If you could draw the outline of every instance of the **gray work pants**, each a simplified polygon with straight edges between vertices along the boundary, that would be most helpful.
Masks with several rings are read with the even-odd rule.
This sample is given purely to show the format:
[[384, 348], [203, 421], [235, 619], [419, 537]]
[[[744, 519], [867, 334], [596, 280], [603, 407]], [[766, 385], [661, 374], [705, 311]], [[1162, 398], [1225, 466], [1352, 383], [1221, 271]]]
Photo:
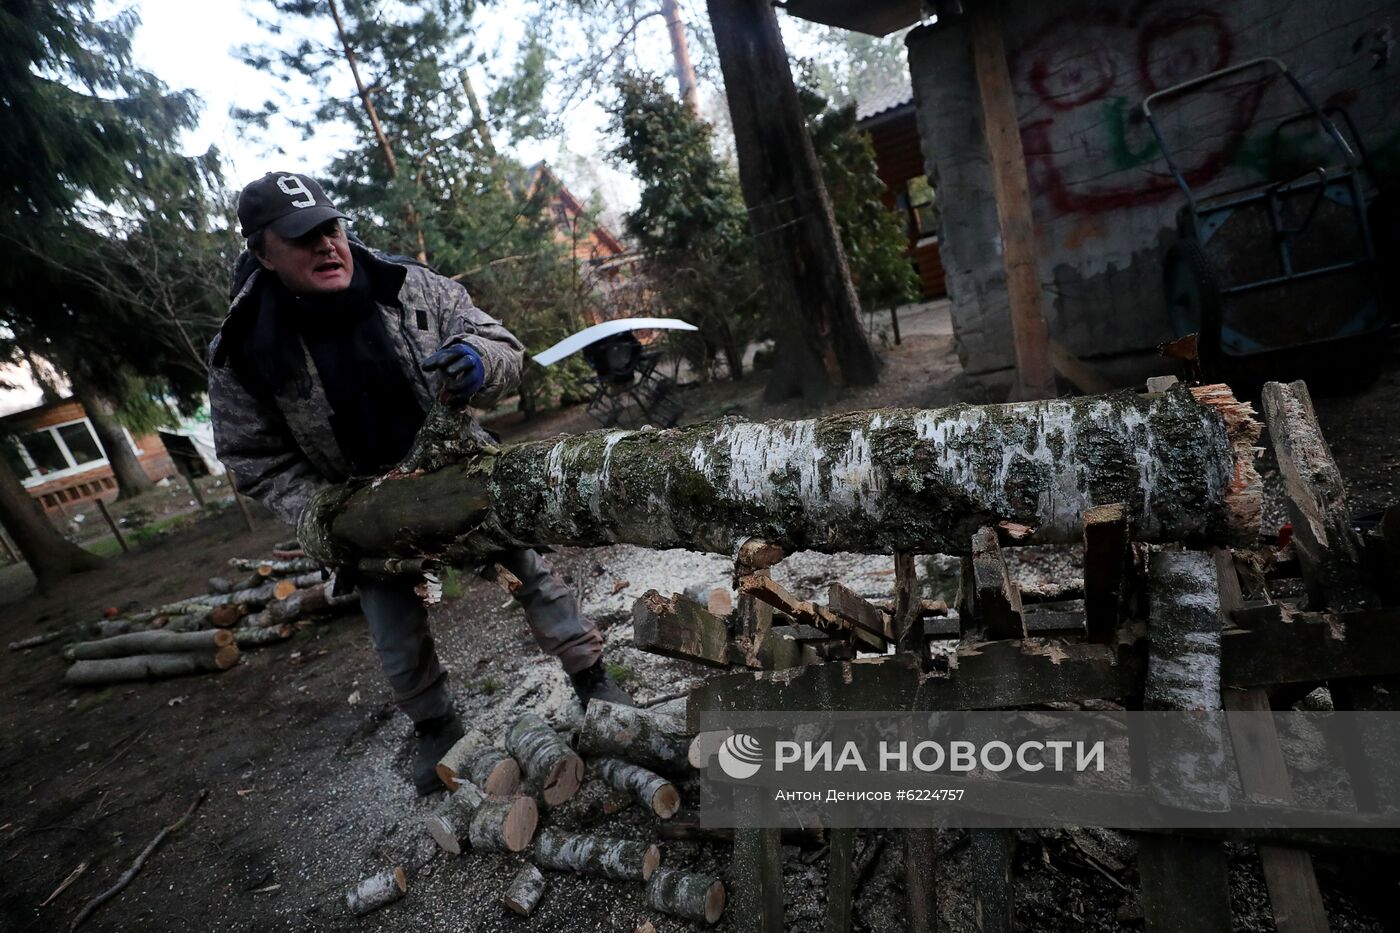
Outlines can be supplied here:
[[[428, 625], [426, 609], [414, 591], [416, 577], [386, 580], [365, 580], [359, 583], [360, 601], [378, 657], [399, 708], [416, 723], [448, 713], [451, 707], [445, 672], [439, 660]], [[566, 673], [572, 674], [592, 666], [602, 653], [603, 639], [595, 624], [582, 614], [573, 593], [546, 560], [533, 550], [524, 549], [497, 554], [494, 559], [522, 581], [513, 597], [523, 606], [530, 631], [544, 652], [559, 659]]]

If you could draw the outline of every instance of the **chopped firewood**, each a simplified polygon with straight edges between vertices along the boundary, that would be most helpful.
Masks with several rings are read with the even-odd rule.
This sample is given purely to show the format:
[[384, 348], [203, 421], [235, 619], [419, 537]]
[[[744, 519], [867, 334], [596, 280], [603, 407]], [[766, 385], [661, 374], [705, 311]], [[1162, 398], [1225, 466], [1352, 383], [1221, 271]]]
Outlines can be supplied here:
[[98, 907], [122, 891], [134, 878], [149, 857], [167, 836], [179, 831], [189, 820], [208, 794], [208, 790], [201, 790], [181, 817], [173, 823], [161, 829], [141, 852], [129, 867], [110, 888], [88, 901], [75, 917], [69, 928], [70, 932], [77, 929]]
[[172, 677], [195, 673], [227, 670], [238, 662], [239, 650], [236, 644], [230, 644], [211, 652], [204, 651], [180, 653], [140, 655], [116, 658], [77, 661], [68, 668], [64, 678], [66, 683], [92, 685]]
[[400, 899], [406, 892], [408, 884], [407, 874], [401, 866], [370, 876], [345, 893], [345, 901], [348, 909], [357, 916], [362, 916], [386, 906]]
[[538, 868], [531, 864], [526, 864], [515, 876], [502, 899], [504, 904], [514, 912], [523, 916], [529, 916], [535, 909], [546, 887], [546, 880]]
[[534, 798], [525, 795], [508, 798], [487, 797], [477, 809], [470, 822], [468, 833], [468, 839], [473, 850], [481, 852], [518, 852], [524, 850], [533, 839], [538, 821], [538, 808]]
[[64, 648], [63, 655], [70, 660], [87, 660], [129, 657], [133, 655], [194, 652], [204, 649], [217, 649], [234, 643], [235, 639], [231, 632], [221, 629], [207, 629], [201, 631], [183, 632], [151, 631], [126, 634], [98, 640], [77, 643]]
[[546, 869], [577, 872], [618, 880], [647, 881], [660, 863], [661, 854], [658, 847], [650, 843], [582, 834], [569, 833], [550, 828], [541, 831], [534, 842], [533, 857], [536, 864]]
[[524, 784], [528, 792], [541, 797], [547, 807], [558, 806], [573, 797], [582, 783], [584, 764], [582, 759], [538, 714], [526, 713], [510, 728], [506, 736], [506, 748], [519, 764], [524, 774]]
[[657, 933], [655, 926], [649, 921], [645, 921], [635, 928], [634, 933]]
[[688, 754], [690, 739], [683, 710], [678, 714], [671, 708], [638, 709], [595, 699], [589, 703], [578, 737], [578, 747], [583, 754], [594, 757], [616, 757], [665, 774], [684, 774], [689, 768]]
[[723, 912], [726, 901], [726, 892], [723, 884], [718, 880], [708, 876], [663, 867], [657, 869], [648, 882], [646, 893], [648, 905], [654, 909], [671, 915], [685, 918], [697, 923], [715, 924]]
[[319, 582], [303, 589], [290, 588], [290, 592], [271, 603], [258, 614], [253, 624], [259, 627], [266, 627], [291, 622], [327, 608], [329, 604], [329, 589], [326, 583]]
[[615, 789], [631, 795], [647, 806], [662, 819], [669, 819], [680, 807], [680, 796], [674, 784], [662, 777], [644, 768], [616, 758], [601, 758], [593, 762], [601, 778]]
[[297, 591], [298, 587], [292, 580], [287, 579], [283, 579], [276, 582], [273, 589], [273, 595], [276, 600], [284, 600]]
[[221, 628], [228, 628], [238, 624], [241, 619], [249, 613], [249, 607], [244, 604], [234, 604], [217, 607], [209, 613], [209, 621], [213, 626]]
[[691, 767], [697, 770], [702, 770], [708, 766], [710, 760], [717, 752], [727, 738], [733, 734], [733, 730], [729, 729], [701, 732], [694, 736], [688, 747], [687, 759]]
[[431, 836], [442, 849], [453, 855], [459, 855], [468, 848], [470, 823], [477, 810], [486, 799], [486, 795], [476, 786], [467, 782], [458, 782], [457, 787], [444, 802], [438, 812], [426, 817], [425, 822]]
[[457, 789], [459, 775], [480, 787], [488, 796], [510, 796], [518, 790], [521, 780], [521, 767], [505, 750], [491, 745], [483, 734], [470, 728], [444, 755], [436, 767], [439, 777], [451, 792]]

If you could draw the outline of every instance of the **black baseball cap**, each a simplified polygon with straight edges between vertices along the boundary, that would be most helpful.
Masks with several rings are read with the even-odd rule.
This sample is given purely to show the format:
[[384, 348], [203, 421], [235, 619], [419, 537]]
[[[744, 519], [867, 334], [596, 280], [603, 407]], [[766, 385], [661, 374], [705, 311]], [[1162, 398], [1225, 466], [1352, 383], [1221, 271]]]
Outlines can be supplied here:
[[315, 180], [305, 175], [287, 172], [271, 172], [244, 187], [239, 197], [237, 215], [241, 225], [241, 235], [247, 238], [268, 227], [284, 238], [293, 239], [301, 236], [330, 219], [350, 219], [336, 209]]

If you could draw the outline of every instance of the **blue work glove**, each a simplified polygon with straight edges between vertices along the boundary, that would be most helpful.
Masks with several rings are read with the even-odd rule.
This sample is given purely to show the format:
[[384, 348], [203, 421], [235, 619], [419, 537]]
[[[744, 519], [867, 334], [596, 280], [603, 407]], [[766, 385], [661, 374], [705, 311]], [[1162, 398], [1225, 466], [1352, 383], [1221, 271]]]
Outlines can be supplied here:
[[481, 389], [484, 382], [484, 366], [480, 356], [472, 347], [464, 343], [457, 343], [440, 349], [423, 360], [420, 365], [424, 371], [440, 370], [443, 377], [442, 399], [454, 407], [462, 407]]

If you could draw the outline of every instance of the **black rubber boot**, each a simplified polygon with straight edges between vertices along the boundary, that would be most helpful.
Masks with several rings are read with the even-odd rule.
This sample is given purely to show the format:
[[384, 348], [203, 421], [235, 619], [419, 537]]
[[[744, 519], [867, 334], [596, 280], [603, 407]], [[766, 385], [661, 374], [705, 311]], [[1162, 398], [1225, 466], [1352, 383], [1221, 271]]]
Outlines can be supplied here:
[[574, 689], [581, 703], [586, 710], [590, 700], [595, 699], [636, 708], [637, 702], [610, 676], [601, 658], [590, 667], [582, 671], [569, 675]]
[[464, 734], [464, 728], [458, 716], [454, 712], [415, 725], [415, 735], [417, 739], [412, 768], [412, 776], [416, 790], [420, 796], [445, 788], [436, 772], [436, 765], [442, 757]]

